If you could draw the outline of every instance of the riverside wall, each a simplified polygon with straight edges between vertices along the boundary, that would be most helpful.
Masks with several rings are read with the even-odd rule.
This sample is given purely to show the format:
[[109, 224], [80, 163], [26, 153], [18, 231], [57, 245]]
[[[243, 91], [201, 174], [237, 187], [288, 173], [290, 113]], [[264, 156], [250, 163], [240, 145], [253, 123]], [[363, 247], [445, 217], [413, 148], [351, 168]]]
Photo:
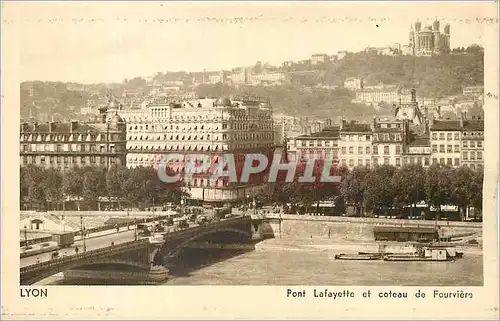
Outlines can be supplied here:
[[373, 230], [375, 226], [397, 226], [420, 227], [431, 227], [438, 226], [440, 235], [445, 236], [466, 233], [476, 233], [475, 239], [482, 237], [482, 223], [465, 222], [429, 221], [365, 218], [330, 217], [320, 216], [296, 215], [273, 215], [266, 215], [263, 222], [262, 231], [264, 235], [268, 237], [295, 238], [328, 238], [347, 241], [374, 241]]

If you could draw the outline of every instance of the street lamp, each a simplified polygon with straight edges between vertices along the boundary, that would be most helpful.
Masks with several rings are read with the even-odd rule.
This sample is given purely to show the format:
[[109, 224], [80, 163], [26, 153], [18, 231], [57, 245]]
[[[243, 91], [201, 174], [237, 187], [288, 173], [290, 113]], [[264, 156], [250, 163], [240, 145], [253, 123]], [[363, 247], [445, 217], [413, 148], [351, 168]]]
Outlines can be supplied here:
[[24, 233], [25, 245], [26, 249], [28, 247], [27, 234], [27, 227], [25, 224], [24, 229]]
[[85, 234], [85, 227], [83, 225], [83, 216], [80, 216], [81, 226], [81, 232], [83, 243], [83, 251], [86, 252]]

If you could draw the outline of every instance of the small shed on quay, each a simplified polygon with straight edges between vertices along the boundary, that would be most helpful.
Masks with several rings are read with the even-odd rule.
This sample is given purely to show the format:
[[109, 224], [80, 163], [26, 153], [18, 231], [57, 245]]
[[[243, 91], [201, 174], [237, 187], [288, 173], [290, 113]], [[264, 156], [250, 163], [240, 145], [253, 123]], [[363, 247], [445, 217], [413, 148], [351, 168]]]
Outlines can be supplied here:
[[375, 226], [373, 232], [374, 230], [374, 236], [376, 241], [387, 241], [410, 242], [431, 242], [439, 240], [439, 236], [438, 229], [433, 227], [414, 227], [392, 226]]

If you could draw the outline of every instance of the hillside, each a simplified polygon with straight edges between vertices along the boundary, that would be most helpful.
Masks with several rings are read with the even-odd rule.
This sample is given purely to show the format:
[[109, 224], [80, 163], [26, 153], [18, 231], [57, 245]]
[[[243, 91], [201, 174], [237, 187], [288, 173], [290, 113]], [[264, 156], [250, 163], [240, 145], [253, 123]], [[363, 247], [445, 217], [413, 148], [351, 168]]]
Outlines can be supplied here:
[[205, 97], [214, 97], [234, 95], [247, 95], [265, 97], [269, 98], [273, 107], [275, 113], [282, 113], [293, 116], [313, 117], [324, 118], [326, 117], [335, 118], [342, 115], [347, 118], [361, 120], [371, 118], [376, 112], [373, 108], [360, 104], [350, 103], [354, 97], [354, 93], [348, 90], [341, 88], [333, 89], [311, 88], [295, 85], [273, 86], [241, 86], [237, 88], [222, 84], [216, 85], [201, 85], [197, 87], [196, 91], [198, 95]]
[[332, 66], [330, 71], [325, 74], [324, 79], [327, 84], [331, 79], [350, 77], [364, 77], [366, 83], [373, 85], [380, 83], [401, 85], [408, 87], [415, 85], [419, 93], [427, 97], [443, 97], [462, 93], [462, 88], [466, 86], [482, 85], [484, 81], [484, 55], [482, 51], [466, 52], [433, 57], [389, 56], [381, 56], [368, 53], [361, 53], [349, 54], [342, 60]]

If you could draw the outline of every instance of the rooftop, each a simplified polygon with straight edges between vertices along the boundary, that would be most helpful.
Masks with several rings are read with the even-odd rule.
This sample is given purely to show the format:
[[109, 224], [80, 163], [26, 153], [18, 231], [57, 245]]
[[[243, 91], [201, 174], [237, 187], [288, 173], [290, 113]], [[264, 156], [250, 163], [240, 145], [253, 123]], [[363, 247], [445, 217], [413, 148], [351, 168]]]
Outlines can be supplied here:
[[463, 122], [463, 129], [466, 130], [475, 130], [484, 131], [484, 122], [482, 121], [471, 121], [467, 120]]
[[435, 121], [435, 122], [430, 128], [431, 131], [457, 131], [461, 130], [461, 126], [460, 121], [451, 120], [448, 120], [444, 121]]
[[341, 130], [343, 132], [360, 132], [367, 133], [372, 131], [371, 127], [369, 124], [355, 123], [348, 123], [344, 124]]

